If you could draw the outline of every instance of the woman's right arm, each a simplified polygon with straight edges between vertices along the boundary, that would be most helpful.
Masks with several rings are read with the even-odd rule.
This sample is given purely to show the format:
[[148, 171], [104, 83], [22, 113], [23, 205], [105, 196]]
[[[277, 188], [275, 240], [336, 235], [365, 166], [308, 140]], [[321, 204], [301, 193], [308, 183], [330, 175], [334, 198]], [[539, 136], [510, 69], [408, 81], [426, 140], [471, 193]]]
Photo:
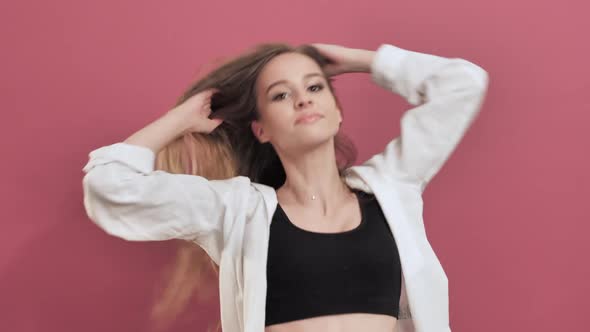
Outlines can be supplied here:
[[108, 233], [121, 238], [134, 241], [164, 240], [176, 238], [196, 241], [201, 244], [209, 243], [214, 240], [219, 244], [224, 225], [236, 216], [236, 211], [248, 211], [247, 205], [255, 191], [246, 177], [237, 177], [226, 180], [208, 180], [199, 176], [169, 173], [153, 169], [157, 151], [177, 136], [188, 131], [209, 132], [219, 124], [216, 120], [209, 120], [207, 111], [196, 115], [187, 111], [192, 108], [194, 112], [196, 103], [190, 104], [188, 99], [184, 104], [170, 111], [159, 119], [132, 135], [125, 141], [99, 148], [89, 153], [89, 160], [84, 169], [85, 175], [83, 180], [84, 206], [90, 219]]
[[184, 133], [191, 132], [209, 133], [221, 123], [221, 120], [208, 118], [211, 112], [210, 105], [211, 101], [211, 97], [215, 92], [214, 88], [197, 94], [186, 100], [185, 102], [169, 111], [163, 116], [138, 131], [126, 139], [125, 143], [146, 147], [156, 153], [178, 136]]

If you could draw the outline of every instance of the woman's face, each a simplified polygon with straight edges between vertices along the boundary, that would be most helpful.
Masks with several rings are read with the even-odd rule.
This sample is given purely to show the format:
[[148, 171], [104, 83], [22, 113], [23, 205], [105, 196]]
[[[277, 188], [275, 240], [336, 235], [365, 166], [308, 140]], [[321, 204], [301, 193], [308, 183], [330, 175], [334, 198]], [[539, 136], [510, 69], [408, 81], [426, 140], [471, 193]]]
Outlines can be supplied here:
[[311, 58], [305, 55], [297, 53], [284, 53], [273, 58], [262, 70], [256, 81], [257, 103], [260, 119], [252, 123], [252, 130], [262, 143], [271, 142], [277, 150], [305, 150], [326, 142], [332, 140], [338, 131], [342, 120], [340, 110], [337, 105], [335, 97], [330, 90], [325, 77], [319, 65]]

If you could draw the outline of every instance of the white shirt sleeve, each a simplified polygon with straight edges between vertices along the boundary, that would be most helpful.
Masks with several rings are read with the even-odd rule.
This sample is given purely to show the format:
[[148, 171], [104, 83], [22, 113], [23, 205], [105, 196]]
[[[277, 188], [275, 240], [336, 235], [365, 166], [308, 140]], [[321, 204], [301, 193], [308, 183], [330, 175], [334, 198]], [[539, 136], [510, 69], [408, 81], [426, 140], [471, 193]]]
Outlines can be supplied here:
[[411, 104], [417, 106], [404, 113], [401, 120], [401, 135], [390, 142], [382, 153], [375, 155], [362, 166], [374, 167], [378, 173], [403, 177], [418, 184], [422, 191], [431, 179], [439, 170], [453, 151], [480, 110], [488, 85], [488, 73], [478, 66], [466, 60], [457, 58], [448, 58], [405, 50], [385, 43], [378, 48], [371, 69], [371, 75], [374, 82], [380, 86], [402, 96]]
[[164, 240], [176, 238], [194, 241], [205, 246], [215, 245], [218, 250], [222, 244], [224, 226], [229, 228], [238, 213], [248, 213], [248, 202], [259, 202], [251, 196], [257, 193], [247, 177], [236, 177], [226, 180], [208, 180], [199, 176], [168, 173], [160, 170], [154, 170], [155, 153], [148, 148], [124, 143], [116, 143], [92, 151], [89, 155], [89, 161], [83, 170], [86, 174], [83, 179], [84, 205], [89, 218], [109, 234], [128, 240], [137, 241]]

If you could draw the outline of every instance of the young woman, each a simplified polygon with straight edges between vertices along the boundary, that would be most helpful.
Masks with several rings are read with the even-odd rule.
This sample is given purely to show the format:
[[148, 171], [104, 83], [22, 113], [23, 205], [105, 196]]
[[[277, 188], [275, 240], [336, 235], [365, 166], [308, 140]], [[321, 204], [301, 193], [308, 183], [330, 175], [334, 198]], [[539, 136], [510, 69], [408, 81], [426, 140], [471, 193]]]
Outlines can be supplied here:
[[[297, 47], [280, 44], [265, 44], [219, 67], [191, 86], [174, 108], [127, 139], [92, 151], [84, 172], [84, 202], [88, 216], [109, 234], [133, 241], [183, 239], [198, 244], [219, 268], [222, 331], [275, 332], [419, 331], [424, 332], [449, 331], [447, 278], [426, 237], [422, 216], [422, 194], [426, 186], [448, 158], [480, 110], [487, 87], [487, 72], [467, 60], [418, 53], [384, 43], [375, 51], [319, 43]], [[390, 142], [382, 152], [359, 166], [351, 166], [350, 150], [339, 130], [344, 116], [331, 84], [332, 76], [351, 72], [367, 72], [379, 86], [403, 96], [413, 107], [401, 117], [401, 135]]]

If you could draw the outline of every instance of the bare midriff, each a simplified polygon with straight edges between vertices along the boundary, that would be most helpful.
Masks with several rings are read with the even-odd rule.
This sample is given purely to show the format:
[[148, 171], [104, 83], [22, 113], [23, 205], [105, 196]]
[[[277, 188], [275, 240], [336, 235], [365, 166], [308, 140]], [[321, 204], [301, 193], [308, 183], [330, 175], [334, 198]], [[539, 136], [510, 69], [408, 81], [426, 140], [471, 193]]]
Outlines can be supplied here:
[[271, 325], [265, 328], [265, 332], [356, 332], [360, 331], [373, 332], [393, 332], [397, 321], [396, 317], [380, 314], [354, 313], [349, 314], [340, 314], [315, 317], [289, 322]]

